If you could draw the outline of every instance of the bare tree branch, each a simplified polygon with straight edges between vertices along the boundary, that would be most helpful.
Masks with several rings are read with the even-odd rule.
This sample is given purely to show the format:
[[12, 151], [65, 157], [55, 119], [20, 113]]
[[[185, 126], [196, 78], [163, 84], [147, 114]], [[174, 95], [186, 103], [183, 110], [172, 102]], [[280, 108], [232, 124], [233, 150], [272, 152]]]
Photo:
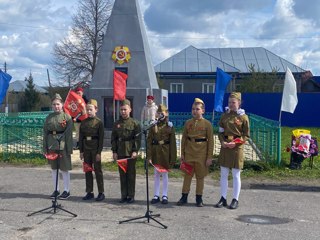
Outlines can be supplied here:
[[62, 82], [73, 85], [85, 79], [91, 79], [96, 66], [98, 55], [101, 49], [104, 34], [110, 17], [113, 1], [111, 0], [79, 0], [79, 4], [77, 12], [72, 18], [73, 24], [69, 35], [67, 36], [58, 43], [56, 43], [53, 49], [53, 68]]

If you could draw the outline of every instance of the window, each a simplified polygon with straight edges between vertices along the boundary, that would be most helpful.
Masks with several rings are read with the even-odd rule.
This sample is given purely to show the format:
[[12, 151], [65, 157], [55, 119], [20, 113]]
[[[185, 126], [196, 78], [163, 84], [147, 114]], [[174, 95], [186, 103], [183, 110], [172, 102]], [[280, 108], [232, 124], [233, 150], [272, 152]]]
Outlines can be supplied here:
[[215, 87], [215, 83], [203, 83], [202, 86], [202, 93], [214, 93]]
[[170, 93], [183, 93], [183, 83], [171, 83], [170, 86]]

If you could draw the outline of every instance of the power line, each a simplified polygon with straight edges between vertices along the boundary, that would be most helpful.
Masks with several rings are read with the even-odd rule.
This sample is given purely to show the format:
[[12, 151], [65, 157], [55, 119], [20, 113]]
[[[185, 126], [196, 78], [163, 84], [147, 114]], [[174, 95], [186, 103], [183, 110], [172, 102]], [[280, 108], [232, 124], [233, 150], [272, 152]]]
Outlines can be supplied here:
[[2, 25], [15, 26], [28, 28], [39, 29], [51, 29], [55, 30], [64, 31], [70, 30], [66, 28], [61, 28], [45, 27], [40, 26], [24, 25], [20, 24], [8, 23], [4, 23], [0, 22], [0, 25]]

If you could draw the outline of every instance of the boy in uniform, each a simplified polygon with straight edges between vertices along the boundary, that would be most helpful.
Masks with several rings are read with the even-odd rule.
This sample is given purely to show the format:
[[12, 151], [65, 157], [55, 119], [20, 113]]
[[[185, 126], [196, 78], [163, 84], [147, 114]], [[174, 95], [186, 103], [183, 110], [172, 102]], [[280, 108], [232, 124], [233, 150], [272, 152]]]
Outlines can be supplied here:
[[192, 106], [192, 112], [193, 118], [186, 121], [184, 127], [184, 131], [182, 136], [181, 147], [181, 160], [191, 165], [193, 168], [191, 175], [185, 174], [183, 184], [182, 191], [182, 195], [181, 199], [177, 203], [177, 205], [183, 205], [187, 203], [187, 199], [193, 175], [196, 174], [196, 206], [201, 207], [203, 206], [202, 196], [203, 192], [204, 184], [204, 178], [208, 172], [208, 167], [212, 164], [213, 150], [213, 129], [211, 123], [207, 120], [202, 117], [205, 111], [204, 101], [196, 97]]
[[[101, 201], [105, 199], [104, 191], [104, 187], [103, 176], [101, 165], [101, 153], [103, 148], [104, 132], [104, 127], [102, 122], [99, 118], [95, 117], [98, 110], [97, 101], [94, 99], [90, 99], [86, 106], [88, 117], [84, 120], [81, 123], [79, 134], [79, 141], [80, 159], [85, 161], [84, 162], [89, 165], [93, 165], [94, 170], [99, 193], [95, 201]], [[93, 176], [92, 171], [85, 172], [86, 184], [86, 194], [83, 198], [83, 200], [89, 200], [94, 198], [93, 187]]]
[[134, 119], [130, 117], [131, 109], [131, 104], [129, 100], [126, 99], [120, 102], [120, 118], [114, 123], [111, 136], [111, 141], [113, 156], [114, 161], [121, 159], [128, 158], [127, 165], [127, 171], [125, 172], [119, 167], [120, 180], [121, 192], [121, 198], [120, 203], [133, 203], [135, 194], [136, 170], [136, 160], [141, 144], [141, 128], [139, 122]]

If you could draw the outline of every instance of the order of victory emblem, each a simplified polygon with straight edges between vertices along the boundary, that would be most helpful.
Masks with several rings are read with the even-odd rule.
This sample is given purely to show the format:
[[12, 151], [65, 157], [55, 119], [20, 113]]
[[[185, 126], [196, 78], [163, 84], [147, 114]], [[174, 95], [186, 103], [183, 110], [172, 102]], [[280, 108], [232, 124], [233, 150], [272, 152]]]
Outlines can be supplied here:
[[116, 62], [121, 65], [122, 64], [125, 62], [129, 62], [130, 58], [131, 60], [131, 55], [128, 47], [124, 46], [116, 46], [114, 50], [112, 55], [112, 59]]

